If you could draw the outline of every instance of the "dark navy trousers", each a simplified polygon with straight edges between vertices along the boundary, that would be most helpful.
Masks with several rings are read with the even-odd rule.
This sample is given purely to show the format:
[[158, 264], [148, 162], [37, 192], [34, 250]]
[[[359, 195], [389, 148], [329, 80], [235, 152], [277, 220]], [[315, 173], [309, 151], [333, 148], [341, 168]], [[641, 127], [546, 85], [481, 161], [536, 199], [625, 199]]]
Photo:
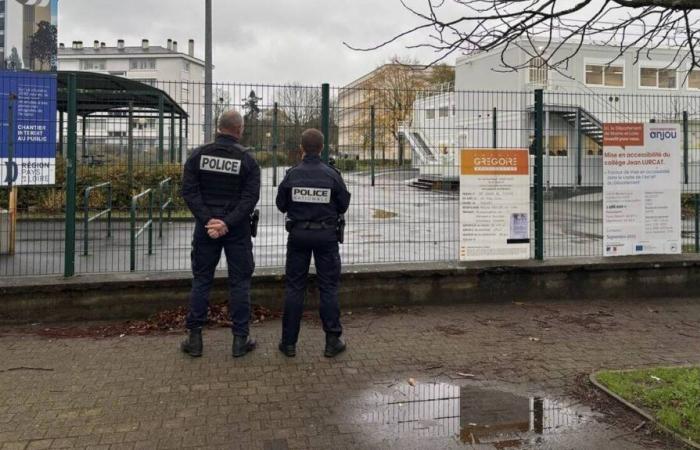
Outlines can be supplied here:
[[220, 259], [222, 250], [225, 254], [228, 268], [228, 278], [230, 294], [229, 301], [229, 310], [233, 334], [239, 336], [248, 336], [251, 310], [250, 299], [251, 278], [255, 267], [252, 250], [252, 243], [248, 226], [241, 230], [230, 230], [228, 234], [218, 239], [213, 239], [209, 237], [203, 224], [197, 222], [193, 236], [191, 258], [192, 262], [193, 280], [190, 302], [190, 307], [186, 322], [188, 330], [206, 325], [209, 301], [209, 294], [213, 283], [215, 271]]
[[338, 298], [338, 291], [341, 269], [341, 263], [339, 249], [334, 230], [292, 230], [289, 236], [287, 247], [286, 274], [286, 285], [283, 320], [282, 343], [289, 345], [297, 343], [304, 306], [304, 301], [311, 258], [313, 254], [317, 274], [320, 293], [320, 315], [324, 331], [328, 334], [342, 335], [342, 328], [340, 322], [340, 310]]

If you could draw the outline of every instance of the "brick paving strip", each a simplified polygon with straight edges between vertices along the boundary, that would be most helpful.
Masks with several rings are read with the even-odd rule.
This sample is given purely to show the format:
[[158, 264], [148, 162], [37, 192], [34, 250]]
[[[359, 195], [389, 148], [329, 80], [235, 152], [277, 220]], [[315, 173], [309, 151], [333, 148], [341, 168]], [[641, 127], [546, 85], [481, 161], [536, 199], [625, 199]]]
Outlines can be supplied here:
[[[631, 299], [624, 302], [513, 303], [355, 311], [344, 317], [349, 351], [333, 361], [322, 357], [322, 334], [317, 324], [305, 323], [296, 359], [287, 359], [276, 351], [280, 321], [265, 322], [252, 328], [260, 349], [239, 361], [230, 357], [230, 333], [223, 328], [205, 331], [205, 357], [193, 361], [177, 352], [178, 334], [98, 339], [51, 339], [18, 333], [14, 328], [0, 328], [0, 449], [79, 448], [179, 448], [186, 447], [263, 449], [312, 448], [471, 448], [452, 436], [425, 434], [420, 427], [408, 430], [370, 419], [385, 411], [375, 405], [390, 389], [419, 389], [432, 381], [472, 389], [503, 389], [526, 396], [538, 395], [566, 399], [576, 408], [595, 410], [598, 405], [570, 397], [581, 377], [599, 369], [700, 363], [700, 302], [693, 299], [642, 301]], [[544, 440], [544, 448], [677, 448], [677, 444], [661, 436], [634, 430], [641, 419], [609, 403], [585, 431], [585, 446]], [[473, 448], [494, 448], [477, 444]]]

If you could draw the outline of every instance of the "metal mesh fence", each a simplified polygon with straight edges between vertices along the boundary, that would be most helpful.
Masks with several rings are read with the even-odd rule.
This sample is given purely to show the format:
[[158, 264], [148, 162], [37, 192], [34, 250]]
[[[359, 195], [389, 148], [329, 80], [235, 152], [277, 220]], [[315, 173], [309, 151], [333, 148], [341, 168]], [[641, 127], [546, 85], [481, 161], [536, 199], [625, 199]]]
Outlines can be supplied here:
[[544, 104], [545, 114], [544, 134], [545, 144], [544, 166], [545, 172], [545, 257], [603, 256], [603, 151], [602, 140], [604, 123], [647, 123], [651, 122], [679, 124], [683, 130], [681, 203], [683, 252], [699, 252], [696, 242], [698, 209], [696, 201], [700, 186], [700, 115], [700, 97], [692, 96], [651, 94], [647, 95], [622, 95], [613, 93], [606, 95], [593, 95], [589, 93], [546, 92]]
[[[353, 197], [347, 217], [346, 242], [340, 249], [345, 265], [405, 262], [455, 261], [459, 251], [459, 150], [466, 148], [530, 148], [535, 134], [534, 92], [470, 92], [450, 90], [330, 88], [329, 127], [329, 155], [344, 177]], [[204, 85], [200, 83], [146, 81], [156, 90], [153, 102], [130, 104], [118, 96], [97, 99], [80, 98], [76, 123], [77, 173], [75, 273], [189, 270], [193, 221], [179, 194], [182, 164], [192, 150], [207, 141], [204, 135]], [[688, 141], [683, 170], [683, 251], [697, 252], [697, 193], [700, 186], [700, 97], [668, 95], [600, 95], [558, 91], [544, 93], [543, 168], [544, 257], [602, 256], [602, 124], [606, 122], [676, 122], [682, 124]], [[287, 241], [283, 216], [274, 206], [275, 189], [289, 167], [300, 161], [299, 141], [304, 128], [323, 126], [322, 90], [319, 86], [217, 83], [214, 87], [214, 117], [233, 107], [245, 113], [246, 125], [242, 143], [251, 149], [262, 169], [261, 220], [254, 248], [257, 267], [283, 266]], [[0, 254], [0, 277], [64, 273], [66, 257], [65, 229], [66, 163], [69, 121], [64, 111], [56, 115], [56, 184], [49, 187], [19, 187], [15, 254]], [[7, 214], [0, 213], [0, 245], [9, 221]], [[1, 188], [0, 208], [8, 207], [9, 189]], [[531, 154], [531, 174], [536, 159]]]

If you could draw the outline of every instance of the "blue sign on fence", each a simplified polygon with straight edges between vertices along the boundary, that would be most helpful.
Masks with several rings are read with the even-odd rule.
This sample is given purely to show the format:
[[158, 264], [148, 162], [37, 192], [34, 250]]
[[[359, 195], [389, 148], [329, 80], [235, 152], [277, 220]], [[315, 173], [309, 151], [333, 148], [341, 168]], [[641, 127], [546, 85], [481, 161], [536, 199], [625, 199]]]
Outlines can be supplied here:
[[57, 80], [54, 74], [2, 71], [0, 75], [0, 186], [15, 185], [19, 186], [36, 185], [50, 185], [55, 183], [57, 90]]

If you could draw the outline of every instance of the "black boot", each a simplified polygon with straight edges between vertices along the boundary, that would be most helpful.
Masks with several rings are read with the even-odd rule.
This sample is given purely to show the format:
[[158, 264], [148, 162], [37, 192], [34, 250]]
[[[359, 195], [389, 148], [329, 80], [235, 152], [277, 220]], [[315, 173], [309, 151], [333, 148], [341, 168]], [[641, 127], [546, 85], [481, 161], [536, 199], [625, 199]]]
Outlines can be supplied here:
[[346, 350], [346, 344], [341, 340], [339, 336], [327, 334], [326, 337], [326, 345], [325, 349], [324, 356], [330, 358], [334, 357]]
[[233, 340], [232, 351], [232, 355], [234, 358], [241, 357], [254, 350], [256, 346], [256, 342], [247, 336], [240, 336], [234, 335]]
[[285, 344], [284, 342], [280, 342], [278, 346], [278, 348], [285, 356], [290, 357], [295, 357], [296, 355], [296, 349], [294, 344]]
[[201, 357], [203, 351], [202, 328], [196, 328], [188, 330], [188, 338], [181, 343], [181, 349], [183, 352], [188, 354], [192, 357]]

